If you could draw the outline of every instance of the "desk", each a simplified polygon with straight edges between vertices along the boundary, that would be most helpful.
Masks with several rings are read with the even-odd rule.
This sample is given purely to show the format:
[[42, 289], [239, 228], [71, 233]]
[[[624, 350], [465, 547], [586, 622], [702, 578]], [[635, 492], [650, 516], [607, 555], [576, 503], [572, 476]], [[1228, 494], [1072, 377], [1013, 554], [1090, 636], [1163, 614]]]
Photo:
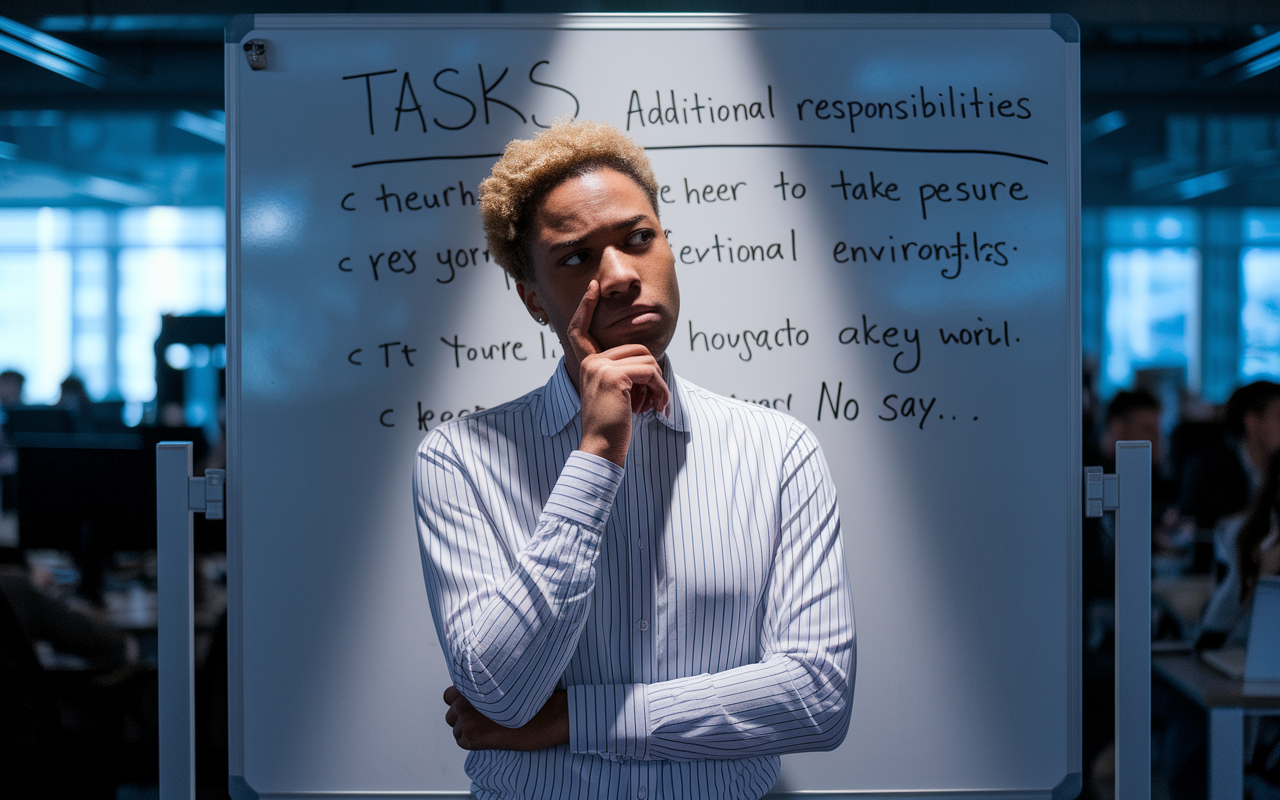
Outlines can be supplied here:
[[1193, 630], [1215, 589], [1213, 578], [1209, 575], [1182, 575], [1175, 577], [1152, 577], [1152, 594], [1162, 599], [1173, 612], [1177, 615], [1185, 630]]
[[1193, 653], [1155, 653], [1152, 658], [1153, 669], [1180, 692], [1207, 710], [1209, 718], [1209, 792], [1211, 800], [1239, 800], [1243, 797], [1244, 729], [1244, 714], [1280, 714], [1280, 682], [1248, 682], [1231, 679], [1204, 663]]

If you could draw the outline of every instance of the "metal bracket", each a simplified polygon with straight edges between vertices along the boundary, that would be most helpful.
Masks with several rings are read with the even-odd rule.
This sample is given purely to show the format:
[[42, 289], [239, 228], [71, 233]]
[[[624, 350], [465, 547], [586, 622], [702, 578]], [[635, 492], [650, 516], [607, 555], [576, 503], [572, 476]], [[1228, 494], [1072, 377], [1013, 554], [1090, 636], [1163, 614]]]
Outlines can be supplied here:
[[1104, 474], [1102, 467], [1084, 467], [1086, 518], [1097, 518], [1102, 516], [1104, 511], [1115, 510], [1119, 507], [1119, 489], [1118, 476], [1114, 474]]
[[225, 518], [225, 489], [226, 471], [221, 469], [206, 470], [205, 477], [188, 477], [188, 509], [204, 513], [207, 519], [217, 520]]
[[267, 68], [267, 41], [263, 39], [252, 39], [244, 43], [243, 47], [249, 64], [252, 70], [262, 70]]

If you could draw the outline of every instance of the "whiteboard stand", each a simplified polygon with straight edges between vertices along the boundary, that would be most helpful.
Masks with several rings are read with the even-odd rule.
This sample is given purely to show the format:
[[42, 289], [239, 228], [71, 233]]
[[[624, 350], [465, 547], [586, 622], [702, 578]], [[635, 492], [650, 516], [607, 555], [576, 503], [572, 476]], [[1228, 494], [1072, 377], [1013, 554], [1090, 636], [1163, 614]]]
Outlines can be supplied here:
[[1100, 467], [1086, 467], [1086, 516], [1099, 518], [1105, 510], [1115, 510], [1115, 789], [1117, 800], [1150, 800], [1151, 788], [1151, 443], [1146, 441], [1122, 441], [1116, 443], [1116, 475], [1103, 475]]
[[158, 627], [159, 750], [159, 795], [165, 800], [195, 797], [194, 641], [193, 630], [194, 603], [193, 588], [193, 511], [203, 512], [210, 520], [224, 517], [225, 470], [208, 470], [204, 477], [192, 477], [192, 444], [188, 442], [161, 442], [156, 447]]

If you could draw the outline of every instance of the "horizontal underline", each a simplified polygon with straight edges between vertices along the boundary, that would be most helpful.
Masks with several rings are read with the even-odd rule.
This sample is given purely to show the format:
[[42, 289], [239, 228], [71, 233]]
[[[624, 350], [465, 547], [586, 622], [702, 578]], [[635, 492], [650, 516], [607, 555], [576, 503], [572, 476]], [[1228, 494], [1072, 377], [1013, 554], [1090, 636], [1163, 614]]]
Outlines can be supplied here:
[[[1012, 158], [1036, 162], [1047, 165], [1049, 161], [1032, 156], [1004, 151], [980, 149], [949, 149], [817, 144], [698, 144], [691, 145], [651, 146], [643, 149], [652, 151], [665, 150], [746, 148], [796, 149], [815, 149], [915, 153], [989, 155]], [[482, 153], [484, 154], [423, 156], [371, 161], [353, 164], [353, 168], [387, 164], [443, 160], [459, 160], [501, 157], [502, 153]]]

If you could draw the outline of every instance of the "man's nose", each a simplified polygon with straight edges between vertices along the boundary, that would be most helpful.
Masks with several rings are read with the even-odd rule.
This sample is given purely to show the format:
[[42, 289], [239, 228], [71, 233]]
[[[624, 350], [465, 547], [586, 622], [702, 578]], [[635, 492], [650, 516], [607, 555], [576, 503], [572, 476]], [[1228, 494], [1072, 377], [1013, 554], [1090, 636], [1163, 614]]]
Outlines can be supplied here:
[[625, 292], [640, 283], [640, 277], [631, 260], [615, 248], [609, 247], [602, 253], [598, 278], [602, 297]]

